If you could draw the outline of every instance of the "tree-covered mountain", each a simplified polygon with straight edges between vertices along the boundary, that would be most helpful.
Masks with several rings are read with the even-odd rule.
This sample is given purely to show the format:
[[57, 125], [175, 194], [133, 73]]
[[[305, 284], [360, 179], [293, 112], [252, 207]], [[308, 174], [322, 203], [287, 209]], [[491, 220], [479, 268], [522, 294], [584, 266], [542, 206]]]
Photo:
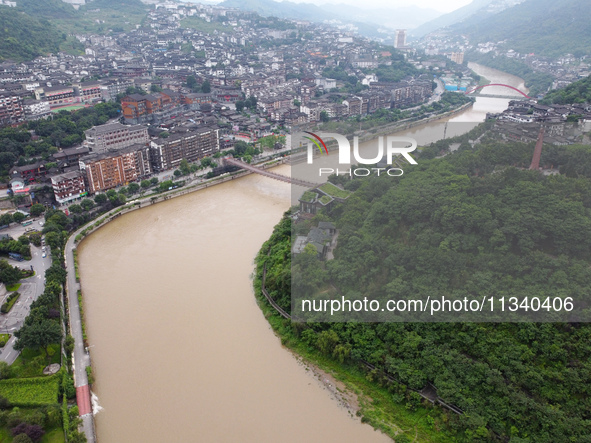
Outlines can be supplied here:
[[18, 0], [16, 8], [0, 7], [0, 60], [9, 59], [17, 61], [29, 60], [44, 54], [56, 52], [60, 50], [77, 54], [84, 48], [71, 34], [78, 32], [88, 32], [103, 33], [112, 31], [122, 31], [133, 26], [138, 23], [145, 17], [149, 7], [139, 0], [95, 0], [86, 4], [78, 10], [60, 0]]
[[13, 8], [0, 7], [0, 60], [4, 60], [8, 59], [16, 61], [30, 60], [40, 55], [52, 52], [57, 52], [60, 45], [66, 40], [66, 36], [62, 33], [46, 19], [37, 19]]
[[471, 43], [506, 41], [504, 47], [523, 53], [532, 53], [549, 56], [560, 56], [569, 53], [579, 56], [591, 54], [591, 11], [588, 0], [528, 0], [522, 3], [479, 21], [474, 18], [468, 20], [452, 28], [455, 33], [469, 34]]
[[420, 37], [425, 35], [438, 29], [453, 25], [472, 16], [490, 4], [494, 0], [473, 0], [470, 4], [436, 18], [423, 24], [410, 32], [413, 36]]
[[527, 88], [529, 89], [529, 95], [535, 97], [539, 94], [544, 93], [549, 90], [552, 85], [554, 78], [551, 74], [542, 72], [535, 71], [527, 64], [520, 60], [490, 53], [483, 54], [476, 51], [471, 51], [466, 54], [466, 60], [477, 63], [515, 75], [523, 79]]
[[[478, 138], [476, 133], [465, 138], [458, 150], [441, 159], [435, 159], [451, 142], [446, 139], [422, 150], [418, 164], [397, 181], [384, 176], [348, 180], [347, 176], [331, 178], [355, 193], [331, 212], [291, 227], [291, 220], [285, 217], [257, 257], [259, 280], [266, 262], [266, 289], [279, 305], [290, 311], [293, 274], [310, 277], [298, 280], [320, 297], [333, 293], [336, 300], [348, 290], [368, 299], [411, 300], [424, 296], [456, 298], [470, 294], [542, 297], [574, 297], [584, 304], [591, 291], [591, 167], [590, 146], [544, 146], [541, 163], [560, 167], [561, 176], [547, 176], [527, 170], [535, 145], [504, 141], [486, 134], [474, 148], [466, 140]], [[412, 391], [434, 386], [442, 400], [461, 409], [462, 415], [425, 403], [425, 411], [416, 415], [417, 426], [429, 426], [433, 435], [419, 441], [567, 443], [588, 441], [591, 430], [591, 327], [584, 323], [291, 323], [278, 318], [270, 320], [288, 346], [308, 350], [351, 374], [370, 363], [376, 367], [366, 376], [390, 395], [381, 400], [382, 415], [364, 417], [366, 421], [383, 429], [382, 417], [402, 406], [414, 411], [422, 400]], [[292, 235], [303, 235], [320, 221], [333, 221], [340, 231], [333, 261], [319, 261], [315, 252], [291, 257]], [[405, 436], [414, 440], [414, 426]]]
[[542, 101], [543, 104], [564, 104], [587, 103], [591, 103], [591, 75], [585, 78], [571, 84], [564, 88], [552, 91], [547, 94]]

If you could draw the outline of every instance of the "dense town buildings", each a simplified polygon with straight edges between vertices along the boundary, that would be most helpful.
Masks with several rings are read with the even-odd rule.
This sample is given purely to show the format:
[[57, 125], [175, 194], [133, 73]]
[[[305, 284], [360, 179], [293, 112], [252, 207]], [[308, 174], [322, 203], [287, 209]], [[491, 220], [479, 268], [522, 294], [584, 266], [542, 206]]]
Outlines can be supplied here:
[[[404, 54], [361, 37], [344, 27], [334, 28], [308, 22], [285, 22], [286, 29], [275, 29], [255, 14], [218, 6], [179, 4], [172, 8], [157, 4], [150, 9], [144, 22], [130, 30], [109, 35], [75, 35], [85, 47], [84, 55], [52, 54], [26, 63], [0, 62], [0, 99], [0, 125], [47, 118], [61, 108], [91, 106], [101, 102], [121, 102], [121, 117], [86, 130], [82, 145], [59, 150], [51, 159], [56, 165], [48, 174], [69, 190], [74, 185], [65, 183], [63, 175], [81, 171], [88, 194], [102, 192], [158, 172], [177, 168], [182, 159], [193, 162], [234, 145], [234, 136], [253, 141], [262, 136], [332, 119], [361, 118], [383, 110], [417, 108], [433, 97], [433, 71], [440, 76], [453, 75], [457, 67], [439, 59], [430, 65], [426, 59], [414, 60], [415, 54], [406, 48], [406, 32], [400, 29], [396, 42]], [[189, 24], [192, 19], [208, 22], [218, 29], [210, 33], [192, 29]], [[79, 190], [63, 191], [58, 187], [59, 203], [67, 203]], [[412, 75], [400, 75], [397, 66], [411, 63], [417, 68]], [[451, 56], [460, 62], [461, 48]], [[22, 178], [29, 180], [28, 171]]]
[[2, 125], [13, 124], [21, 122], [24, 120], [25, 114], [22, 101], [19, 96], [14, 96], [10, 94], [6, 94], [0, 93], [0, 124]]

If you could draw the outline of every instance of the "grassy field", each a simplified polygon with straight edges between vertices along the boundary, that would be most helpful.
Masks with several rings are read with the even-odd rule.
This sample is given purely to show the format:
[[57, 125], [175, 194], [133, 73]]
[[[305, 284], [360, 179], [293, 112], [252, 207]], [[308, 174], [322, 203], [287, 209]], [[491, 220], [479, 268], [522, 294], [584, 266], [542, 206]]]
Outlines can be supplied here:
[[63, 443], [65, 442], [64, 433], [62, 429], [60, 428], [56, 428], [46, 433], [41, 440], [41, 443]]
[[56, 113], [63, 110], [70, 111], [72, 111], [84, 108], [87, 106], [83, 105], [76, 104], [74, 105], [65, 106], [61, 107], [52, 109], [51, 112]]
[[11, 405], [26, 407], [42, 406], [57, 403], [59, 386], [58, 375], [53, 376], [15, 379], [0, 380], [0, 395], [8, 400]]
[[13, 372], [13, 376], [18, 377], [38, 377], [42, 376], [44, 367], [51, 363], [60, 363], [60, 344], [54, 344], [49, 346], [49, 360], [41, 350], [37, 350], [35, 351], [28, 348], [24, 349], [19, 356], [11, 366]]

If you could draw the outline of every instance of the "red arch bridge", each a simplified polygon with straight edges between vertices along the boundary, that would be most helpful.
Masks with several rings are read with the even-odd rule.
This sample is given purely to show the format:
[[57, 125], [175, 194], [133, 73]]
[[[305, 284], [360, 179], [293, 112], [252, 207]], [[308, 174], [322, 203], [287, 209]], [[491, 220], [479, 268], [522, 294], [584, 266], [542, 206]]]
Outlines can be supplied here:
[[307, 188], [316, 188], [319, 184], [310, 182], [292, 177], [290, 177], [265, 170], [261, 168], [257, 167], [233, 158], [224, 158], [224, 164], [235, 166], [273, 179]]
[[[465, 92], [466, 95], [473, 93], [476, 91], [486, 87], [493, 86], [499, 86], [508, 88], [517, 92], [526, 98], [530, 99], [533, 98], [529, 96], [520, 90], [510, 85], [502, 84], [491, 83], [491, 84], [482, 85]], [[498, 97], [507, 98], [515, 98], [512, 96], [498, 96]], [[487, 96], [493, 97], [497, 97], [496, 95], [489, 95]]]

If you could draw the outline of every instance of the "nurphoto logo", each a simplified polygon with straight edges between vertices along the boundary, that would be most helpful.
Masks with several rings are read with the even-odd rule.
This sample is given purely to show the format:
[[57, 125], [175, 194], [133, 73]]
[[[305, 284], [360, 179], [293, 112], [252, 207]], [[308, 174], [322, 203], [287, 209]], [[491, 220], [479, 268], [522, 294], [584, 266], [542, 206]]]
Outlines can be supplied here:
[[[386, 172], [389, 176], [403, 176], [403, 169], [394, 166], [394, 155], [401, 155], [410, 165], [418, 165], [410, 154], [417, 149], [417, 141], [408, 137], [386, 136], [379, 137], [377, 154], [372, 158], [363, 158], [360, 152], [358, 136], [353, 136], [353, 156], [356, 163], [364, 165], [377, 165], [382, 167], [350, 169], [345, 171], [333, 168], [319, 168], [319, 175], [342, 174], [360, 176], [366, 176], [374, 173], [378, 175], [382, 172]], [[338, 164], [343, 165], [351, 165], [351, 145], [349, 140], [343, 135], [336, 133], [324, 133], [316, 134], [304, 130], [304, 134], [308, 134], [312, 137], [302, 135], [302, 138], [308, 140], [307, 147], [307, 164], [314, 164], [314, 152], [318, 149], [321, 155], [330, 155], [325, 140], [332, 139], [337, 142], [338, 150]]]

